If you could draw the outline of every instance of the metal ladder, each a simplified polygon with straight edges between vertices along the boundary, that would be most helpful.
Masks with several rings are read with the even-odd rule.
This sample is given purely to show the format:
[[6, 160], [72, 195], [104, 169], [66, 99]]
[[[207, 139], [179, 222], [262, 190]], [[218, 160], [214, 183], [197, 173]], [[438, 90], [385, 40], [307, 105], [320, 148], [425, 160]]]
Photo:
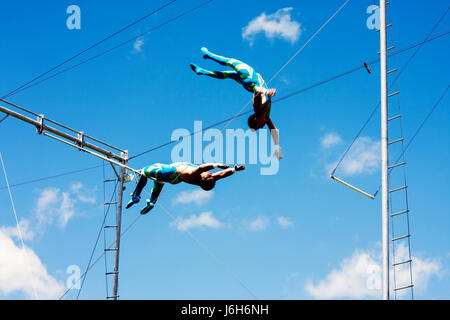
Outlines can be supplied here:
[[[408, 200], [408, 187], [406, 179], [406, 169], [405, 150], [400, 102], [400, 98], [397, 79], [393, 80], [396, 88], [393, 92], [388, 94], [388, 100], [396, 98], [397, 104], [397, 109], [395, 114], [389, 115], [388, 122], [388, 131], [390, 136], [392, 131], [397, 130], [393, 139], [388, 141], [389, 154], [389, 206], [391, 225], [392, 258], [393, 284], [394, 297], [397, 299], [401, 296], [401, 292], [405, 290], [409, 290], [411, 299], [414, 299], [412, 268], [411, 243], [410, 220], [410, 212]], [[387, 72], [388, 76], [394, 74], [397, 70], [394, 51], [391, 59], [393, 63], [393, 68]], [[390, 27], [390, 40], [393, 44], [392, 25], [390, 18], [390, 14], [388, 13], [389, 19], [387, 27]], [[399, 154], [393, 163], [390, 162], [392, 154]], [[388, 47], [388, 50], [394, 50], [394, 45]], [[399, 176], [393, 174], [398, 174], [399, 169], [403, 169]]]
[[[107, 231], [112, 230], [116, 233], [117, 225], [112, 224], [108, 224], [108, 220], [105, 218], [105, 224], [103, 228], [104, 240], [105, 271], [106, 291], [106, 300], [119, 298], [118, 297], [109, 295], [109, 287], [108, 283], [112, 280], [109, 279], [111, 275], [117, 274], [117, 271], [108, 271], [108, 252], [116, 252], [117, 248], [108, 246], [107, 237]], [[106, 216], [111, 208], [111, 206], [117, 206], [116, 191], [117, 183], [113, 191], [113, 195], [109, 201], [106, 200], [106, 190], [107, 185], [111, 185], [111, 182], [117, 182], [117, 179], [106, 179], [104, 169], [103, 170], [103, 200], [104, 215]]]

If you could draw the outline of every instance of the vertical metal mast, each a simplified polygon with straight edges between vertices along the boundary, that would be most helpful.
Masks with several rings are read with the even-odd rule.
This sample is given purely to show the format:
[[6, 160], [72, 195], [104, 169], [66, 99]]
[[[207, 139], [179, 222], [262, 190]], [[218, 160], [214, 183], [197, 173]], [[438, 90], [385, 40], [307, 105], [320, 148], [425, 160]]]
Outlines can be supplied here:
[[380, 62], [381, 96], [381, 170], [382, 192], [382, 300], [389, 300], [389, 221], [388, 216], [389, 212], [388, 165], [388, 128], [387, 121], [388, 117], [387, 86], [387, 74], [386, 21], [386, 4], [385, 0], [380, 0], [380, 33]]
[[[116, 301], [119, 297], [118, 292], [119, 268], [120, 239], [121, 235], [121, 227], [122, 205], [123, 200], [124, 178], [127, 170], [123, 167], [121, 167], [119, 177], [117, 194], [116, 225], [116, 231], [115, 254], [114, 261], [113, 284], [113, 289], [111, 298]], [[126, 159], [128, 158], [128, 153], [122, 153], [121, 156]], [[125, 159], [124, 165], [127, 166], [127, 162]]]

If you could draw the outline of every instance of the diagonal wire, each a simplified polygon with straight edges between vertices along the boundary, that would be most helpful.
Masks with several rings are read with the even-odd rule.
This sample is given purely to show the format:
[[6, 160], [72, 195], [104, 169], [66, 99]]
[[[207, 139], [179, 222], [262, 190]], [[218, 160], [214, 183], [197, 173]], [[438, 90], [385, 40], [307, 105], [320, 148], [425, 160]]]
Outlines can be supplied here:
[[22, 88], [7, 96], [8, 97], [14, 95], [30, 88], [48, 80], [56, 76], [66, 72], [104, 55], [125, 45], [142, 37], [182, 17], [189, 14], [194, 11], [215, 0], [209, 0], [204, 2], [197, 6], [191, 8], [191, 9], [187, 10], [180, 14], [140, 34], [120, 43], [112, 48], [108, 49], [97, 54], [78, 63], [64, 69], [38, 81], [32, 83]]
[[[40, 178], [32, 180], [22, 182], [10, 185], [9, 187], [10, 187], [11, 188], [19, 186], [43, 181], [60, 177], [64, 176], [78, 173], [94, 169], [100, 168], [102, 166], [100, 165], [96, 165], [98, 166], [89, 167], [82, 169], [75, 170], [50, 176]], [[7, 189], [8, 187], [8, 186], [2, 186], [4, 187], [0, 187], [0, 190]]]

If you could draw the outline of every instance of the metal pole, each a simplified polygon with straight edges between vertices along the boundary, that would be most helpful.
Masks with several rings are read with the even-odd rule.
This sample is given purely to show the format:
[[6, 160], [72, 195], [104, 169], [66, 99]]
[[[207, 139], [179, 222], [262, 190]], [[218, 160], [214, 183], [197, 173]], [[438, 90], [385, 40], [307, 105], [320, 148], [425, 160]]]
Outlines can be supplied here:
[[387, 52], [386, 48], [387, 44], [386, 35], [386, 4], [385, 0], [380, 0], [380, 62], [381, 94], [381, 171], [382, 193], [382, 300], [389, 300], [389, 222], [388, 218], [389, 200], [388, 165], [388, 119], [387, 82]]
[[[117, 205], [116, 214], [116, 240], [114, 264], [113, 285], [113, 289], [111, 298], [116, 301], [119, 297], [118, 292], [119, 268], [120, 239], [121, 237], [121, 222], [122, 210], [123, 194], [124, 178], [127, 170], [123, 167], [121, 167], [120, 172], [120, 179], [118, 183]], [[121, 155], [127, 157], [127, 153], [123, 154]]]

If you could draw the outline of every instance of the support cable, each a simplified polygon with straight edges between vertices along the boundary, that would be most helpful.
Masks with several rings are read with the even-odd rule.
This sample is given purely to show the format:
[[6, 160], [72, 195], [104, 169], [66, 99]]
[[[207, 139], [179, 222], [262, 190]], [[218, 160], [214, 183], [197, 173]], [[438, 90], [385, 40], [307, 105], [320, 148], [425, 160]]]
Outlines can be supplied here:
[[143, 37], [144, 36], [186, 15], [187, 15], [213, 1], [215, 0], [209, 0], [204, 2], [199, 5], [192, 8], [158, 25], [127, 40], [122, 42], [115, 46], [99, 53], [78, 63], [64, 69], [40, 80], [32, 83], [6, 96], [9, 97], [35, 86], [52, 78], [75, 68], [100, 57], [129, 43]]

